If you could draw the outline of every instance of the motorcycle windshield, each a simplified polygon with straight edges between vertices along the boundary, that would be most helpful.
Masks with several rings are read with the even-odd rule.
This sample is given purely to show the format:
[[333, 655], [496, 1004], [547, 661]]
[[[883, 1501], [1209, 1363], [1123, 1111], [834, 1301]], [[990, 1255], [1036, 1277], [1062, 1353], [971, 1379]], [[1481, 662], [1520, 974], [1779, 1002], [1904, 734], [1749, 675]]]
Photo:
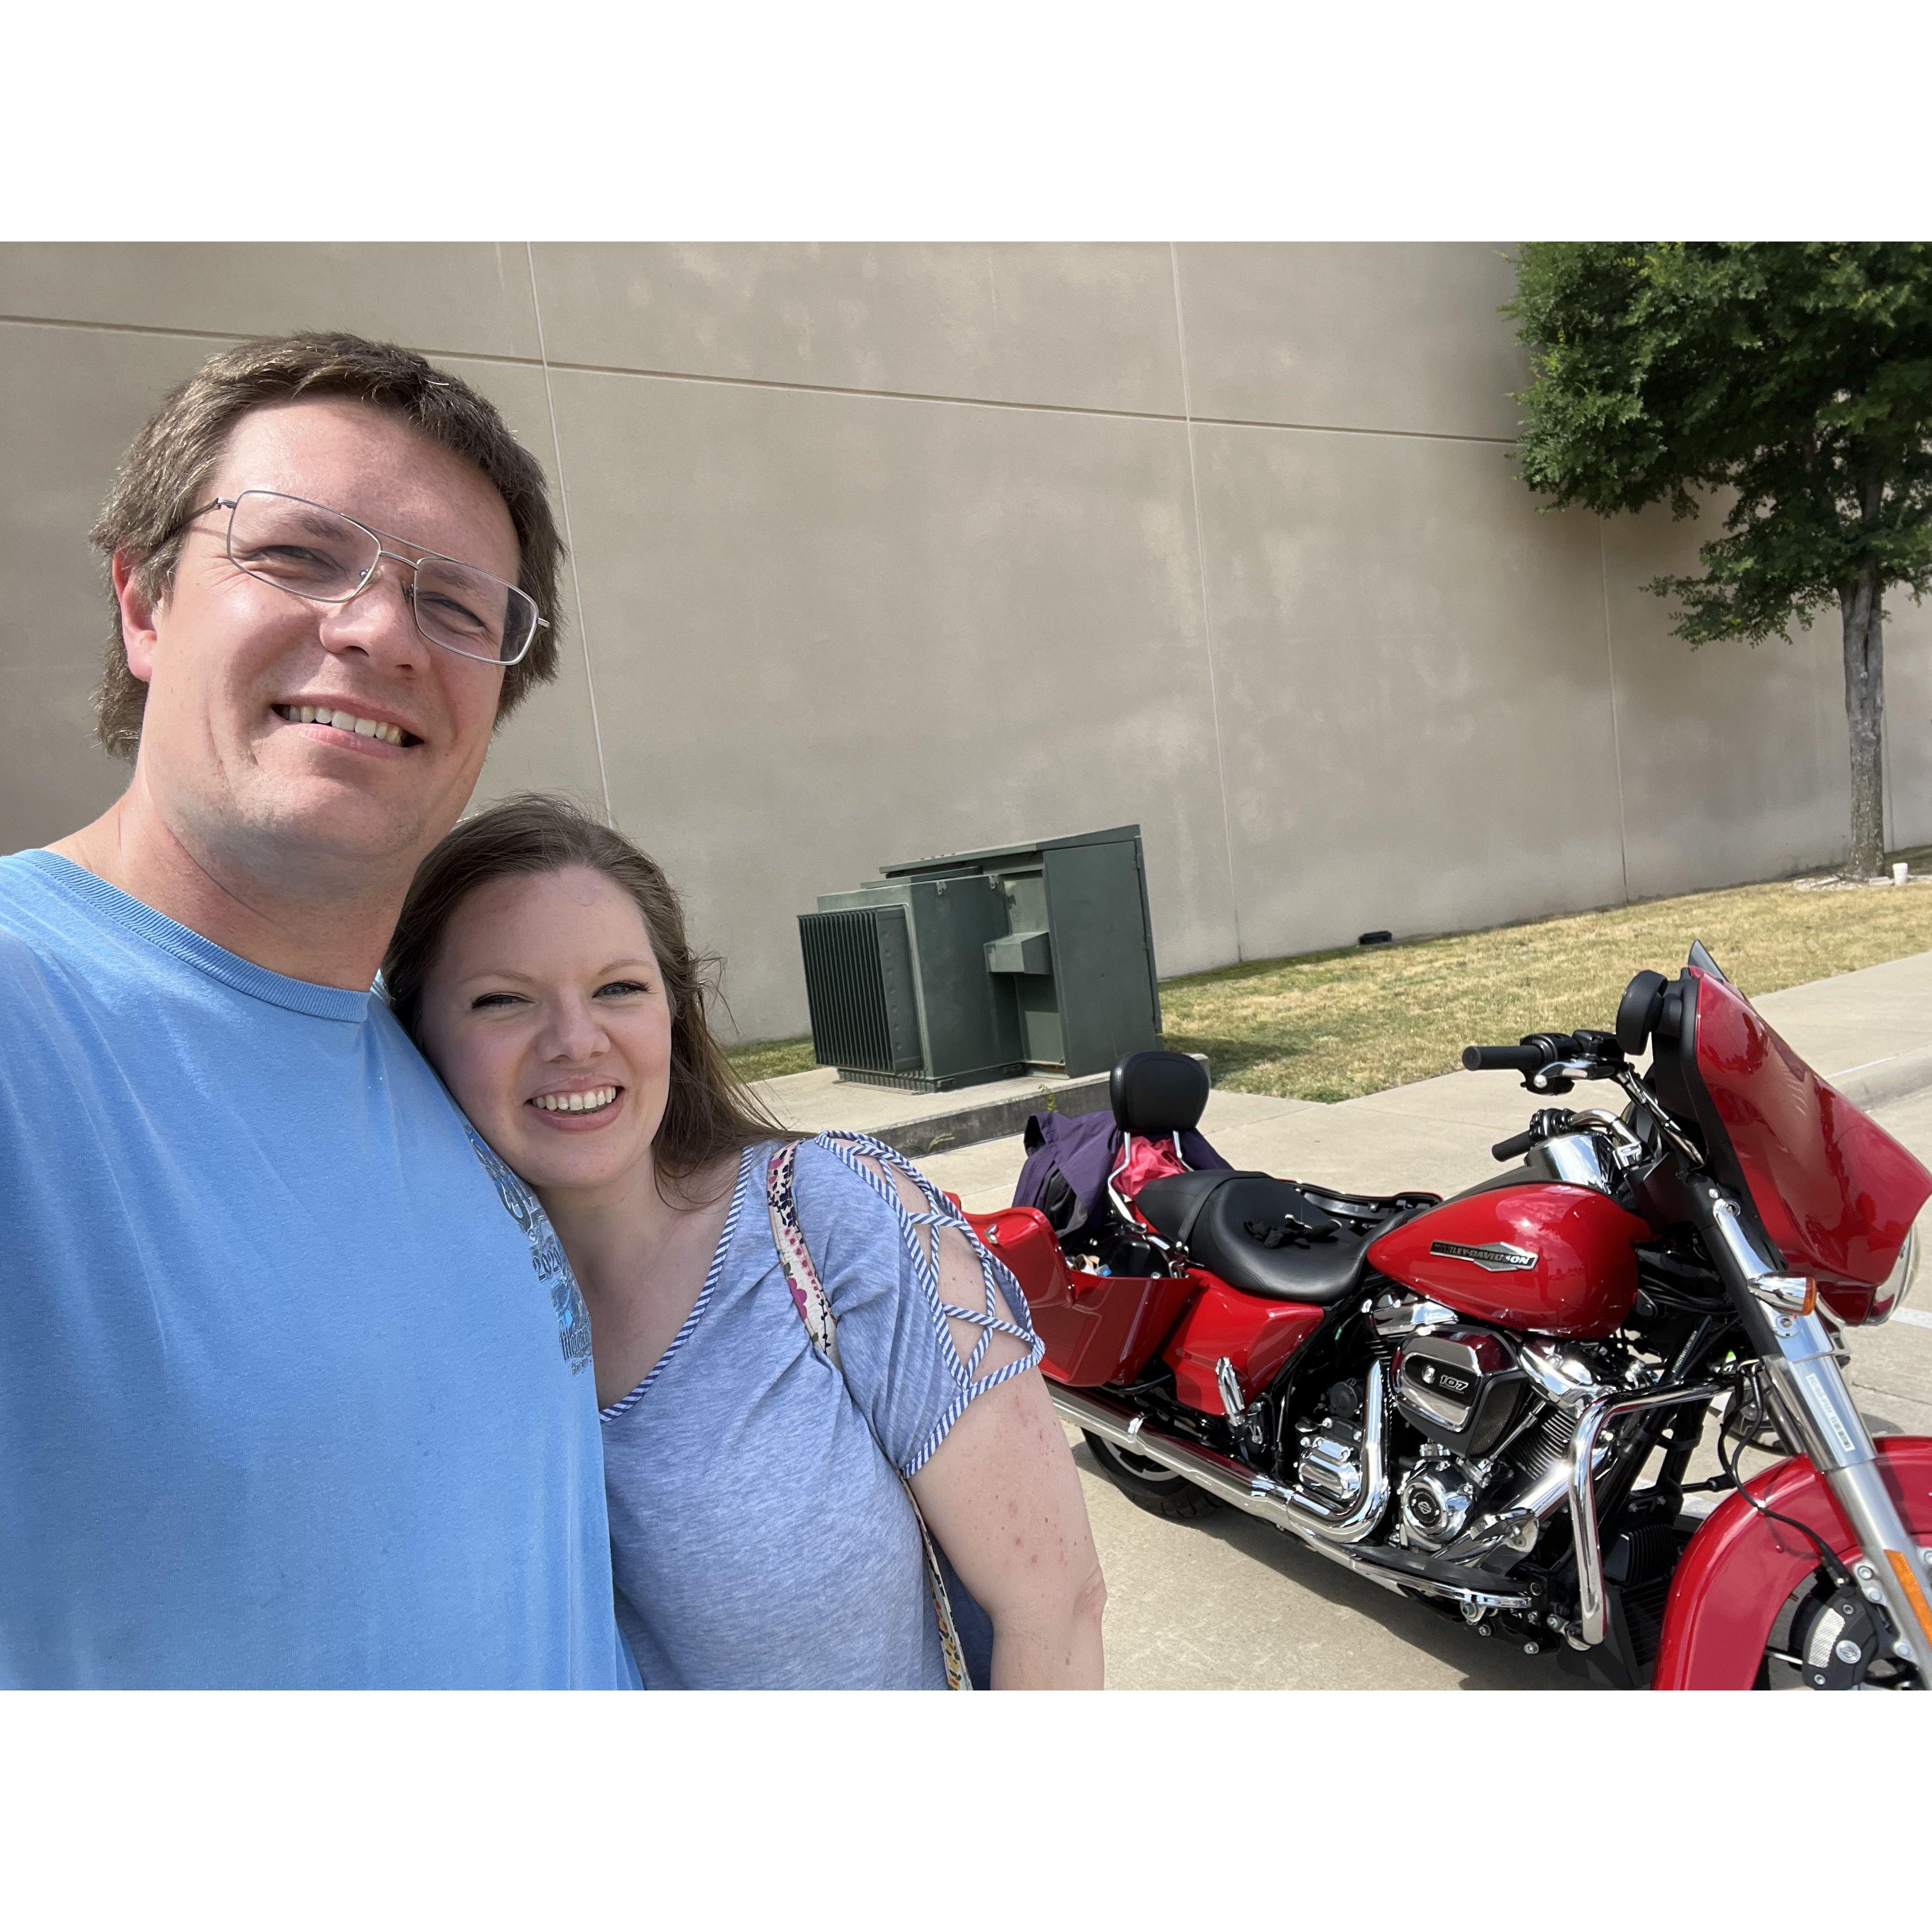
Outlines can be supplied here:
[[1708, 1138], [1715, 1127], [1727, 1141], [1762, 1223], [1792, 1270], [1828, 1282], [1874, 1287], [1889, 1274], [1918, 1210], [1932, 1193], [1932, 1174], [1890, 1135], [1814, 1072], [1723, 978], [1693, 964], [1684, 970], [1696, 984], [1694, 1040], [1695, 1070], [1710, 1103], [1703, 1122]]

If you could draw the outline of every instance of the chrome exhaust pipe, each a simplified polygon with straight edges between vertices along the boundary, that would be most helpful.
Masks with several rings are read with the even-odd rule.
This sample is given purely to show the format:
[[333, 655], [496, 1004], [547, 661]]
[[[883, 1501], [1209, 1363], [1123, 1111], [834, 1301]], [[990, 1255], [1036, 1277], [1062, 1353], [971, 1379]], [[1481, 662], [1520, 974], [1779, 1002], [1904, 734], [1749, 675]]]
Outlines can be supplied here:
[[1144, 1416], [1101, 1394], [1048, 1383], [1052, 1400], [1062, 1418], [1115, 1444], [1184, 1477], [1219, 1499], [1295, 1535], [1311, 1548], [1397, 1594], [1416, 1592], [1484, 1608], [1524, 1608], [1531, 1600], [1499, 1577], [1495, 1592], [1453, 1585], [1392, 1567], [1359, 1544], [1379, 1525], [1390, 1499], [1385, 1372], [1378, 1362], [1364, 1379], [1363, 1492], [1348, 1509], [1332, 1513], [1304, 1492], [1281, 1485], [1217, 1451], [1149, 1426]]
[[1387, 1510], [1390, 1492], [1384, 1371], [1376, 1362], [1365, 1379], [1362, 1488], [1358, 1497], [1345, 1508], [1330, 1508], [1304, 1491], [1282, 1485], [1215, 1450], [1148, 1425], [1147, 1418], [1102, 1396], [1048, 1383], [1055, 1407], [1069, 1421], [1188, 1479], [1218, 1498], [1312, 1542], [1346, 1546], [1360, 1542], [1373, 1532]]

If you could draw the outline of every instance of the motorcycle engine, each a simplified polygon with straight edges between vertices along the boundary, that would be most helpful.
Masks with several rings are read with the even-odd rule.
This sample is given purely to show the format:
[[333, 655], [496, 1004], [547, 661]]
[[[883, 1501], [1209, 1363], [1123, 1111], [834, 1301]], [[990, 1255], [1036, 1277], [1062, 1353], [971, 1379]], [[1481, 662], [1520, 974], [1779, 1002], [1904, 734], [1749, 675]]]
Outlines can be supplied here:
[[[1412, 1548], [1438, 1552], [1509, 1508], [1528, 1509], [1539, 1522], [1560, 1505], [1576, 1413], [1546, 1400], [1532, 1385], [1511, 1346], [1495, 1331], [1468, 1324], [1414, 1321], [1417, 1311], [1402, 1302], [1378, 1312], [1401, 1338], [1394, 1359], [1394, 1406], [1423, 1439], [1412, 1455], [1396, 1454], [1397, 1540]], [[1636, 1385], [1639, 1358], [1617, 1344], [1570, 1346], [1564, 1357], [1570, 1371], [1612, 1384]]]
[[1299, 1488], [1324, 1499], [1344, 1505], [1352, 1504], [1363, 1486], [1362, 1434], [1358, 1420], [1362, 1398], [1360, 1384], [1354, 1382], [1339, 1383], [1328, 1391], [1325, 1402], [1326, 1412], [1316, 1427], [1304, 1436], [1295, 1478]]
[[1432, 1444], [1425, 1446], [1422, 1458], [1404, 1479], [1400, 1493], [1400, 1512], [1404, 1541], [1411, 1546], [1432, 1550], [1445, 1547], [1462, 1533], [1484, 1487], [1483, 1474], [1461, 1459]]
[[1396, 1359], [1395, 1400], [1397, 1408], [1416, 1429], [1456, 1456], [1478, 1461], [1500, 1442], [1518, 1415], [1526, 1392], [1524, 1376], [1502, 1340], [1486, 1329], [1460, 1326], [1418, 1334], [1404, 1342]]
[[1518, 1473], [1488, 1460], [1534, 1420], [1526, 1414], [1536, 1400], [1508, 1342], [1490, 1329], [1456, 1321], [1448, 1310], [1402, 1295], [1378, 1308], [1378, 1325], [1397, 1346], [1394, 1358], [1394, 1405], [1398, 1414], [1423, 1439], [1413, 1454], [1397, 1454], [1396, 1539], [1408, 1547], [1431, 1552], [1446, 1549], [1496, 1506], [1498, 1490], [1519, 1486]]
[[[1495, 1330], [1471, 1322], [1426, 1298], [1399, 1288], [1384, 1294], [1373, 1306], [1379, 1356], [1388, 1369], [1392, 1408], [1400, 1424], [1388, 1443], [1394, 1508], [1382, 1533], [1394, 1543], [1426, 1553], [1443, 1551], [1514, 1511], [1526, 1517], [1528, 1541], [1510, 1540], [1520, 1552], [1533, 1547], [1540, 1523], [1562, 1508], [1576, 1410], [1544, 1397], [1518, 1359], [1518, 1346]], [[1299, 1437], [1294, 1466], [1295, 1487], [1327, 1505], [1352, 1506], [1366, 1481], [1363, 1431], [1364, 1383], [1352, 1378], [1330, 1384], [1294, 1425]], [[1564, 1344], [1563, 1371], [1588, 1385], [1640, 1387], [1645, 1372], [1640, 1358], [1622, 1343]]]

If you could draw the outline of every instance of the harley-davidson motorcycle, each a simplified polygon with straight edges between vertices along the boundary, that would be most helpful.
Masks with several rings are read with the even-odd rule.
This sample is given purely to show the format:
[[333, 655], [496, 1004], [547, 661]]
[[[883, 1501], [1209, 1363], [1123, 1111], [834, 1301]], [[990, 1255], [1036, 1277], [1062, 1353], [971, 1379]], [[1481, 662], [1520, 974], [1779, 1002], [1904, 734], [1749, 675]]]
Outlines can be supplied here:
[[[1589, 1082], [1618, 1090], [1622, 1108], [1545, 1106], [1494, 1153], [1508, 1168], [1450, 1200], [1418, 1192], [1376, 1198], [1226, 1168], [1174, 1171], [1208, 1096], [1205, 1070], [1181, 1054], [1137, 1053], [1114, 1069], [1111, 1098], [1123, 1142], [1103, 1214], [1063, 1242], [1046, 1214], [1025, 1206], [970, 1218], [1027, 1292], [1056, 1407], [1082, 1430], [1102, 1469], [1138, 1501], [1172, 1516], [1232, 1504], [1387, 1587], [1532, 1652], [1554, 1648], [1588, 1678], [1627, 1688], [1925, 1688], [1932, 1675], [1932, 1439], [1870, 1436], [1841, 1375], [1840, 1329], [1885, 1321], [1910, 1292], [1932, 1172], [1801, 1060], [1696, 946], [1676, 980], [1645, 971], [1630, 982], [1611, 1031], [1544, 1034], [1464, 1052], [1466, 1068], [1516, 1071], [1531, 1094], [1552, 1101]], [[1690, 1480], [1694, 1452], [1713, 1425], [1718, 1473]], [[1169, 1171], [1127, 1190], [1137, 1147]], [[1784, 1453], [1755, 1476], [1737, 1466], [1746, 1444]]]

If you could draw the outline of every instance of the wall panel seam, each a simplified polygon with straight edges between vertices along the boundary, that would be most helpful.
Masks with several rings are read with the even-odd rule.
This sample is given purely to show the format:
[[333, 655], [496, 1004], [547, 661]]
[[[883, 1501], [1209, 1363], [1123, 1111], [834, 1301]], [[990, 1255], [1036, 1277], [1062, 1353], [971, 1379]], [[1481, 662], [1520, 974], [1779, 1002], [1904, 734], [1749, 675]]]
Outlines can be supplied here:
[[[590, 374], [664, 382], [1056, 415], [1205, 426], [1513, 446], [1514, 437], [1342, 424], [1206, 416], [1155, 411], [889, 389], [576, 362], [418, 344], [405, 345], [426, 356], [573, 374]], [[0, 314], [0, 325], [81, 330], [222, 342], [240, 342], [256, 339], [254, 333]]]
[[[614, 824], [596, 697], [587, 626], [569, 508], [569, 497], [548, 356], [542, 362], [547, 406], [549, 413], [556, 469], [558, 496], [562, 513], [589, 699], [607, 825]], [[544, 341], [532, 245], [527, 239], [525, 244], [534, 318], [541, 356]]]
[[1191, 420], [1198, 425], [1272, 430], [1286, 430], [1316, 434], [1390, 437], [1393, 439], [1473, 444], [1513, 449], [1516, 442], [1514, 437], [1476, 435], [1472, 434], [1398, 429], [1379, 427], [1203, 416], [1195, 416]]
[[[80, 318], [0, 313], [0, 325], [26, 328], [39, 328], [227, 344], [244, 343], [262, 338], [264, 331], [205, 328], [187, 325], [166, 326], [100, 321]], [[405, 342], [401, 345], [427, 357], [468, 360], [533, 368], [542, 367], [542, 358], [498, 351]]]
[[1617, 781], [1619, 851], [1625, 904], [1632, 902], [1628, 862], [1628, 842], [1624, 772], [1622, 763], [1612, 632], [1607, 581], [1606, 545], [1602, 519], [1596, 520], [1599, 545], [1600, 587], [1604, 616], [1613, 756]]
[[1196, 537], [1197, 569], [1202, 602], [1204, 641], [1223, 825], [1224, 854], [1230, 892], [1230, 909], [1238, 962], [1245, 958], [1239, 900], [1232, 856], [1232, 825], [1226, 770], [1226, 759], [1215, 666], [1211, 602], [1205, 566], [1204, 532], [1198, 479], [1186, 346], [1176, 247], [1168, 244], [1190, 474], [1190, 490]]

